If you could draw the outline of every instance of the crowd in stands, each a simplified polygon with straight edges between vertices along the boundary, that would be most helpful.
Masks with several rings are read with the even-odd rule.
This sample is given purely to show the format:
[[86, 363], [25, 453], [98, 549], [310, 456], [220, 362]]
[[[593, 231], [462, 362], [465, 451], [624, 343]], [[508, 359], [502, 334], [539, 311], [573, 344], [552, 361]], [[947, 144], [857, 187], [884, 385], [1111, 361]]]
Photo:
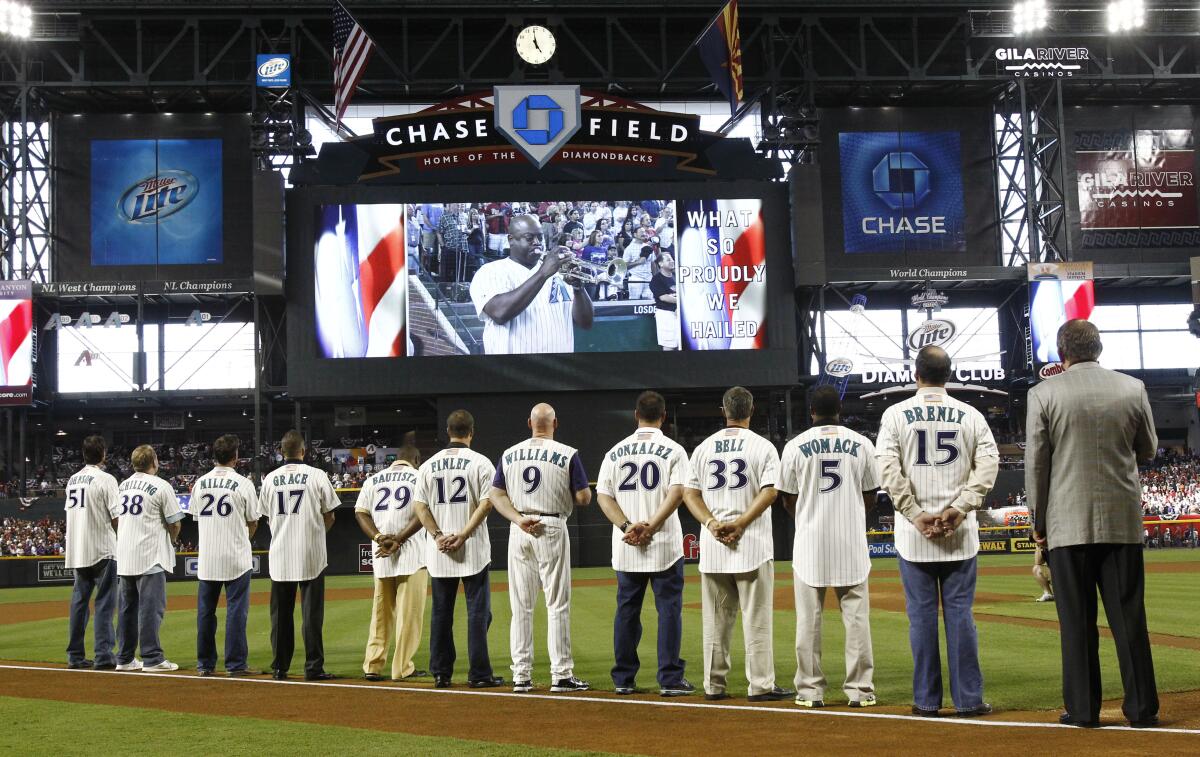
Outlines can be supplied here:
[[65, 520], [47, 517], [34, 521], [5, 516], [0, 522], [0, 557], [58, 555], [63, 553], [65, 546]]
[[1174, 518], [1183, 515], [1200, 515], [1200, 456], [1189, 451], [1163, 452], [1152, 466], [1142, 470], [1143, 510], [1146, 515]]

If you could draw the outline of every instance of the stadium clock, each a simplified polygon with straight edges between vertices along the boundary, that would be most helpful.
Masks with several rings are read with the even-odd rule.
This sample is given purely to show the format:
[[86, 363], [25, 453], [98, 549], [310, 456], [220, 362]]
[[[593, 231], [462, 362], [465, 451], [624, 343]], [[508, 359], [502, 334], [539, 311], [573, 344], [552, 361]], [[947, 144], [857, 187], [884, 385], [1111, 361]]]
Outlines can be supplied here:
[[556, 41], [552, 32], [545, 27], [538, 25], [531, 25], [522, 29], [517, 35], [515, 45], [517, 54], [526, 62], [533, 65], [540, 65], [546, 63], [553, 55], [556, 49]]

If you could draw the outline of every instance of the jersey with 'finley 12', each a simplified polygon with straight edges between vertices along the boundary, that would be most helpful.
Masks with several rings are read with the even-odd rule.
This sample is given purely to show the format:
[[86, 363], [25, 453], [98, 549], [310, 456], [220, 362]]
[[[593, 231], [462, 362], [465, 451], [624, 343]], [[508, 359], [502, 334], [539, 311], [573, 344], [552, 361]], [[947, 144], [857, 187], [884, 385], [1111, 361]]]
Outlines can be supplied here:
[[[609, 496], [616, 500], [628, 519], [633, 523], [649, 521], [658, 510], [671, 487], [685, 483], [688, 464], [686, 452], [679, 444], [665, 436], [659, 428], [641, 428], [614, 446], [605, 456], [597, 481], [597, 493]], [[677, 512], [673, 512], [645, 546], [632, 546], [623, 541], [624, 534], [615, 525], [612, 531], [612, 568], [625, 572], [662, 572], [682, 558], [682, 530]]]
[[556, 275], [547, 280], [527, 307], [504, 324], [498, 324], [485, 314], [484, 307], [492, 297], [512, 291], [536, 274], [540, 267], [538, 262], [530, 269], [508, 258], [486, 263], [477, 271], [471, 282], [470, 295], [479, 316], [484, 322], [483, 342], [485, 354], [522, 354], [567, 353], [574, 351], [574, 328], [572, 319], [573, 293], [560, 276]]
[[169, 483], [161, 478], [140, 472], [136, 472], [119, 485], [117, 498], [110, 507], [110, 514], [118, 520], [118, 530], [116, 555], [118, 576], [137, 576], [146, 574], [157, 566], [167, 573], [173, 572], [175, 564], [175, 552], [166, 526], [182, 517], [175, 492]]
[[272, 581], [295, 582], [315, 579], [327, 566], [326, 532], [322, 515], [337, 508], [339, 501], [327, 474], [319, 469], [299, 463], [288, 463], [265, 476], [259, 496], [259, 513], [269, 518], [271, 541], [269, 553], [269, 570]]
[[[729, 427], [717, 432], [696, 447], [691, 456], [686, 487], [700, 491], [705, 504], [718, 522], [731, 520], [748, 511], [753, 500], [763, 488], [774, 486], [778, 477], [779, 457], [773, 445], [766, 439], [748, 429]], [[773, 543], [770, 514], [765, 512], [747, 528], [739, 541], [731, 547], [721, 543], [704, 527], [700, 533], [700, 571], [706, 573], [741, 573], [755, 570], [765, 562], [773, 559]]]
[[809, 429], [789, 442], [783, 452], [777, 489], [781, 492], [796, 495], [793, 569], [797, 579], [812, 587], [843, 587], [854, 586], [865, 581], [871, 569], [866, 538], [866, 514], [863, 492], [874, 491], [879, 486], [874, 447], [867, 438], [843, 426], [831, 425]]
[[259, 516], [256, 492], [253, 483], [230, 467], [218, 465], [198, 479], [193, 486], [189, 503], [189, 512], [197, 522], [199, 539], [198, 544], [197, 576], [200, 580], [228, 582], [237, 579], [252, 568], [252, 551], [247, 523], [258, 520]]
[[[487, 501], [496, 469], [487, 457], [466, 447], [452, 447], [440, 451], [427, 460], [421, 467], [418, 475], [417, 500], [428, 506], [441, 531], [447, 534], [460, 533], [482, 502]], [[491, 562], [491, 543], [485, 519], [459, 549], [448, 553], [441, 552], [432, 538], [427, 541], [427, 567], [431, 577], [444, 578], [473, 576], [483, 570]]]
[[518, 443], [504, 452], [496, 469], [493, 486], [505, 490], [518, 512], [554, 514], [569, 517], [575, 507], [573, 493], [588, 488], [588, 479], [576, 449], [551, 439], [534, 437]]
[[111, 508], [118, 498], [117, 479], [97, 466], [87, 465], [69, 479], [66, 489], [65, 514], [66, 528], [65, 567], [71, 569], [91, 567], [101, 560], [114, 557], [116, 548], [116, 536], [111, 524]]
[[[417, 516], [414, 505], [417, 482], [417, 469], [406, 461], [397, 460], [387, 468], [369, 477], [362, 486], [355, 507], [356, 512], [368, 513], [378, 530], [385, 534], [398, 534], [411, 526]], [[398, 550], [388, 557], [372, 556], [373, 573], [376, 578], [387, 578], [411, 575], [425, 566], [426, 550], [425, 530], [421, 529], [406, 539]]]

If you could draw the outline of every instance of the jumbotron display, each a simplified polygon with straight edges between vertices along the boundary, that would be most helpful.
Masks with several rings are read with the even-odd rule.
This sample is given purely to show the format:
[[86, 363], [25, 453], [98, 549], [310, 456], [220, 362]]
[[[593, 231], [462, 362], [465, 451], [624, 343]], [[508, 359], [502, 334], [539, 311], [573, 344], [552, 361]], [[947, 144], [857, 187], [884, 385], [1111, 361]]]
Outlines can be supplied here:
[[318, 355], [324, 358], [686, 351], [766, 348], [766, 256], [761, 199], [654, 199], [565, 201], [318, 205], [314, 229], [314, 290]]

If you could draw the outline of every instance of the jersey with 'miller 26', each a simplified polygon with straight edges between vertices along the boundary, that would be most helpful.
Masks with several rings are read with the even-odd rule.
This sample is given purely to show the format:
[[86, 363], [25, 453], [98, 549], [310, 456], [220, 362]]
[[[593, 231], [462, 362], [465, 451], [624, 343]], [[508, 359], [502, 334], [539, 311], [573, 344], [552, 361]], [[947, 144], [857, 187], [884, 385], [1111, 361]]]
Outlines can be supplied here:
[[[368, 513], [377, 529], [384, 534], [398, 534], [411, 526], [416, 516], [414, 504], [418, 477], [416, 468], [406, 461], [397, 460], [386, 469], [369, 477], [362, 486], [355, 508], [356, 512]], [[426, 539], [424, 530], [419, 530], [406, 540], [397, 551], [388, 557], [372, 556], [373, 573], [376, 578], [386, 578], [411, 575], [425, 566]]]
[[[428, 507], [440, 530], [447, 534], [460, 534], [474, 513], [488, 497], [495, 472], [494, 466], [487, 457], [464, 446], [453, 446], [435, 454], [422, 465], [418, 474], [417, 499]], [[447, 553], [439, 550], [432, 539], [427, 540], [427, 568], [431, 577], [444, 578], [473, 576], [483, 570], [491, 561], [490, 537], [485, 519], [458, 549]]]
[[118, 576], [138, 576], [157, 571], [174, 572], [175, 552], [166, 526], [183, 518], [174, 490], [166, 480], [145, 473], [137, 472], [119, 485], [117, 498], [110, 506], [110, 514], [119, 520], [116, 555]]
[[534, 437], [518, 443], [504, 452], [496, 469], [493, 486], [506, 491], [518, 512], [535, 514], [540, 513], [569, 517], [575, 507], [573, 493], [588, 488], [588, 479], [576, 449], [549, 438]]
[[115, 477], [96, 466], [87, 465], [69, 479], [66, 489], [65, 514], [66, 526], [65, 567], [71, 569], [91, 567], [101, 560], [114, 557], [116, 546], [116, 538], [111, 523], [110, 507], [118, 500], [118, 487]]
[[[628, 519], [635, 523], [650, 520], [662, 504], [671, 486], [682, 485], [686, 479], [688, 463], [686, 452], [680, 445], [665, 436], [659, 428], [646, 427], [623, 439], [606, 454], [599, 473], [596, 491], [616, 500]], [[673, 512], [645, 546], [633, 546], [624, 542], [622, 532], [614, 526], [612, 536], [612, 568], [625, 572], [662, 572], [682, 558], [682, 531], [678, 514]]]
[[780, 492], [796, 495], [793, 569], [797, 579], [812, 587], [849, 587], [865, 581], [871, 569], [866, 538], [866, 517], [863, 493], [879, 487], [874, 447], [867, 438], [844, 427], [833, 425], [812, 428], [791, 440], [784, 448], [777, 487]]
[[[763, 488], [776, 485], [780, 457], [769, 441], [748, 429], [737, 427], [728, 427], [710, 436], [692, 452], [686, 486], [700, 491], [703, 500], [717, 521], [728, 521], [738, 517], [749, 510], [752, 502]], [[746, 528], [740, 540], [731, 547], [721, 543], [704, 527], [700, 533], [700, 572], [705, 573], [741, 573], [755, 570], [765, 562], [774, 558], [770, 511], [764, 513]]]
[[253, 483], [232, 468], [218, 465], [197, 480], [193, 486], [189, 503], [189, 513], [197, 521], [199, 538], [198, 545], [197, 576], [199, 580], [228, 582], [236, 579], [252, 569], [252, 552], [247, 523], [259, 519], [257, 499]]
[[338, 508], [339, 501], [327, 474], [319, 469], [300, 463], [288, 463], [265, 476], [259, 498], [259, 512], [269, 518], [271, 537], [269, 556], [269, 570], [272, 581], [295, 582], [315, 579], [327, 566], [326, 530], [324, 524], [323, 514]]

